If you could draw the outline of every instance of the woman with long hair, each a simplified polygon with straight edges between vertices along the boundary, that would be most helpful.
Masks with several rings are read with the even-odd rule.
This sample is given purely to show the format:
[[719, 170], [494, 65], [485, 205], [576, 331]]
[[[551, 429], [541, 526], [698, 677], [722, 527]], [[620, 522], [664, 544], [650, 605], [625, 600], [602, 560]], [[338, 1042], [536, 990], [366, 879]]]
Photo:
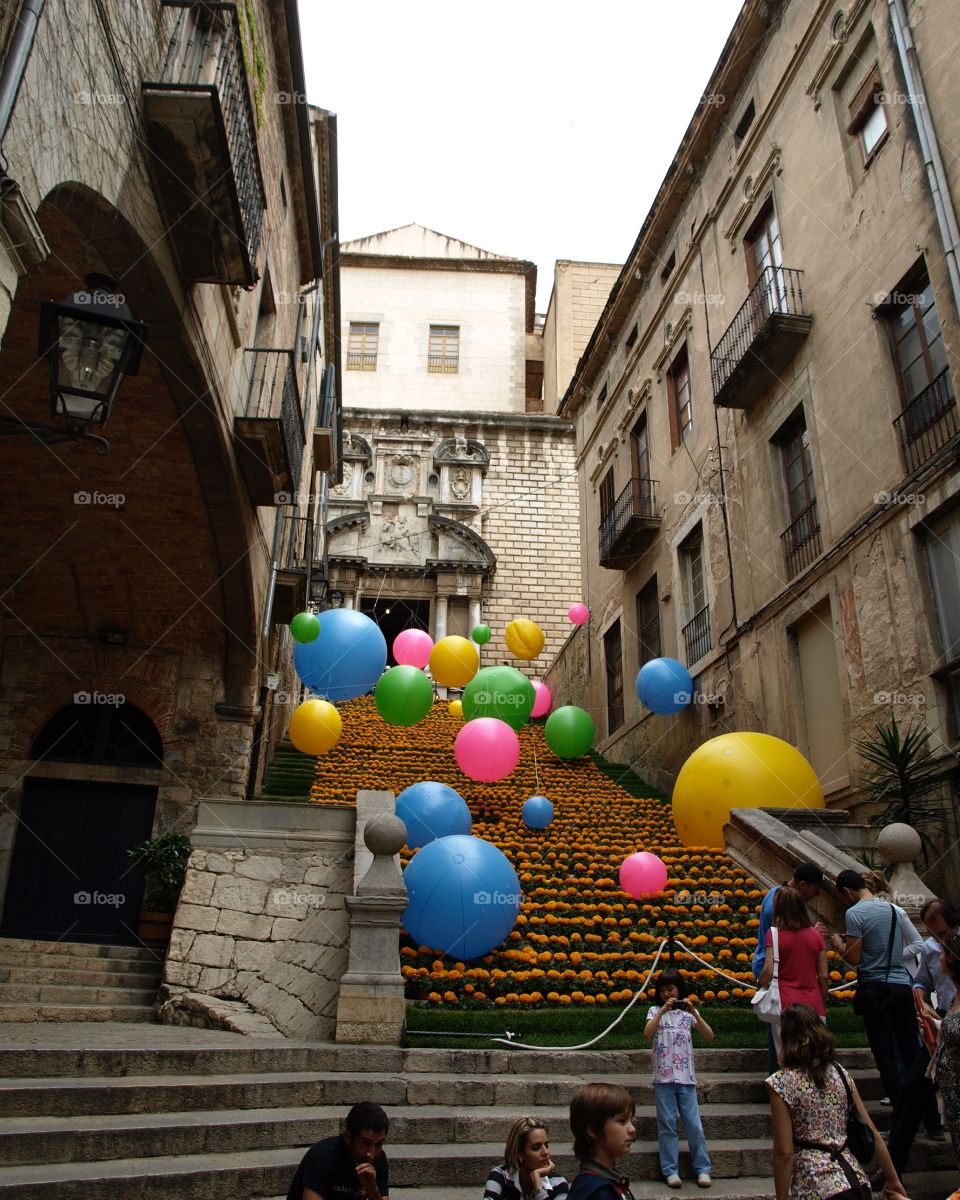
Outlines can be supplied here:
[[[781, 1010], [794, 1003], [810, 1005], [825, 1022], [826, 1016], [825, 1001], [828, 989], [828, 967], [825, 941], [820, 931], [811, 925], [806, 905], [800, 895], [792, 889], [784, 887], [777, 891], [774, 902], [771, 929], [766, 932], [766, 958], [759, 982], [761, 986], [769, 986], [774, 972], [773, 929], [777, 931], [779, 959], [778, 976]], [[777, 1055], [780, 1051], [780, 1022], [770, 1023]]]
[[549, 1150], [549, 1135], [545, 1122], [529, 1115], [516, 1121], [509, 1131], [505, 1147], [503, 1163], [493, 1168], [485, 1185], [484, 1200], [566, 1200], [569, 1189], [566, 1179], [554, 1173], [555, 1168]]
[[885, 1175], [884, 1200], [893, 1200], [905, 1194], [886, 1147], [872, 1123], [851, 1077], [837, 1062], [836, 1043], [815, 1010], [806, 1004], [791, 1004], [783, 1010], [781, 1019], [782, 1067], [765, 1081], [769, 1090], [773, 1128], [774, 1181], [777, 1200], [869, 1200], [871, 1193], [869, 1179], [847, 1145], [847, 1119], [852, 1108], [875, 1134], [875, 1156]]

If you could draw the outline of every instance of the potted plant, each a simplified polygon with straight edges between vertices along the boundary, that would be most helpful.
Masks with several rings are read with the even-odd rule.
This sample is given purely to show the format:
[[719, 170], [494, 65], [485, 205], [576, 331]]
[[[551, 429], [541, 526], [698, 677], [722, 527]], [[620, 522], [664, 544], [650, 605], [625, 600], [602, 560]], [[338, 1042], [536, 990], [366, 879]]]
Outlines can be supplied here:
[[140, 916], [139, 935], [142, 941], [151, 945], [166, 945], [169, 941], [173, 917], [184, 879], [191, 847], [188, 836], [168, 831], [155, 838], [144, 841], [126, 851], [133, 862], [144, 869], [145, 879], [144, 899]]
[[925, 850], [933, 849], [933, 844], [924, 826], [936, 828], [942, 820], [942, 807], [939, 795], [944, 773], [943, 765], [929, 744], [931, 733], [922, 724], [914, 723], [902, 732], [894, 716], [890, 725], [876, 725], [876, 737], [858, 739], [854, 745], [867, 767], [860, 780], [870, 801], [883, 806], [870, 821], [875, 827], [882, 827], [899, 822], [910, 825], [920, 834]]

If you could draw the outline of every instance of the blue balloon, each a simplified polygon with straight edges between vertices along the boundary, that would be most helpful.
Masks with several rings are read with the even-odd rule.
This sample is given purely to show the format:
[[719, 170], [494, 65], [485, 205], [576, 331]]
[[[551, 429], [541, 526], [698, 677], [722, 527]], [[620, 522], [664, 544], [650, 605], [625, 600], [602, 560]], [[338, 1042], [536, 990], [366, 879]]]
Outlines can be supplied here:
[[499, 946], [513, 928], [523, 899], [519, 880], [510, 862], [497, 847], [476, 837], [456, 835], [436, 839], [417, 852], [403, 871], [409, 902], [403, 916], [404, 927], [416, 942], [461, 960], [477, 959]]
[[299, 677], [310, 691], [333, 702], [349, 700], [370, 692], [378, 682], [386, 666], [387, 646], [383, 635], [376, 623], [363, 613], [350, 609], [329, 609], [318, 614], [320, 631], [315, 640], [309, 643], [297, 643], [294, 647], [294, 664]]
[[679, 711], [691, 702], [693, 695], [693, 679], [686, 667], [675, 659], [660, 657], [647, 662], [639, 671], [636, 682], [637, 695], [641, 702], [654, 713], [668, 715]]
[[523, 805], [521, 812], [521, 817], [523, 821], [529, 828], [539, 830], [545, 829], [552, 821], [554, 814], [553, 804], [545, 796], [535, 795], [527, 799]]
[[407, 829], [407, 845], [412, 848], [419, 848], [438, 838], [454, 835], [469, 835], [472, 827], [472, 818], [466, 802], [454, 789], [442, 783], [434, 781], [421, 781], [407, 788], [396, 797], [396, 815], [404, 821]]

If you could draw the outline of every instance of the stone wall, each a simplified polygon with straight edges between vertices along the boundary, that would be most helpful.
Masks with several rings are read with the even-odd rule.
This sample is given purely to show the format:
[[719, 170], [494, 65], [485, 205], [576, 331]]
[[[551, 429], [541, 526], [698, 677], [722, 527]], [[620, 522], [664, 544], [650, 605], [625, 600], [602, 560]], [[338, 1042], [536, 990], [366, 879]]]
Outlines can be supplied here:
[[217, 1001], [241, 1001], [286, 1036], [330, 1040], [335, 1031], [339, 981], [347, 966], [349, 933], [344, 897], [353, 894], [355, 810], [341, 806], [232, 802], [202, 803], [186, 879], [177, 910], [157, 1009], [163, 1022], [222, 1025]]

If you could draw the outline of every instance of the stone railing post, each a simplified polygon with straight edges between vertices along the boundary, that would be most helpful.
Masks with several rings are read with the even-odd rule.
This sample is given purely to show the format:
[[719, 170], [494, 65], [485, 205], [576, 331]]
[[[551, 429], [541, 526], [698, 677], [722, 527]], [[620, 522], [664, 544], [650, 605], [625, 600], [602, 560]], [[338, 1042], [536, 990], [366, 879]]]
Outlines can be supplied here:
[[892, 823], [881, 830], [877, 838], [876, 847], [881, 856], [894, 867], [888, 886], [894, 902], [903, 908], [915, 924], [919, 918], [920, 910], [927, 901], [935, 898], [916, 872], [912, 864], [921, 853], [922, 843], [920, 836], [913, 827], [904, 823]]
[[357, 887], [355, 896], [345, 896], [350, 928], [348, 969], [341, 979], [337, 1011], [336, 1042], [399, 1045], [405, 1019], [404, 981], [400, 970], [399, 937], [401, 918], [407, 904], [407, 891], [394, 858], [406, 841], [406, 829], [402, 820], [393, 814], [381, 813], [368, 822], [363, 834], [365, 844], [373, 856], [373, 861]]

